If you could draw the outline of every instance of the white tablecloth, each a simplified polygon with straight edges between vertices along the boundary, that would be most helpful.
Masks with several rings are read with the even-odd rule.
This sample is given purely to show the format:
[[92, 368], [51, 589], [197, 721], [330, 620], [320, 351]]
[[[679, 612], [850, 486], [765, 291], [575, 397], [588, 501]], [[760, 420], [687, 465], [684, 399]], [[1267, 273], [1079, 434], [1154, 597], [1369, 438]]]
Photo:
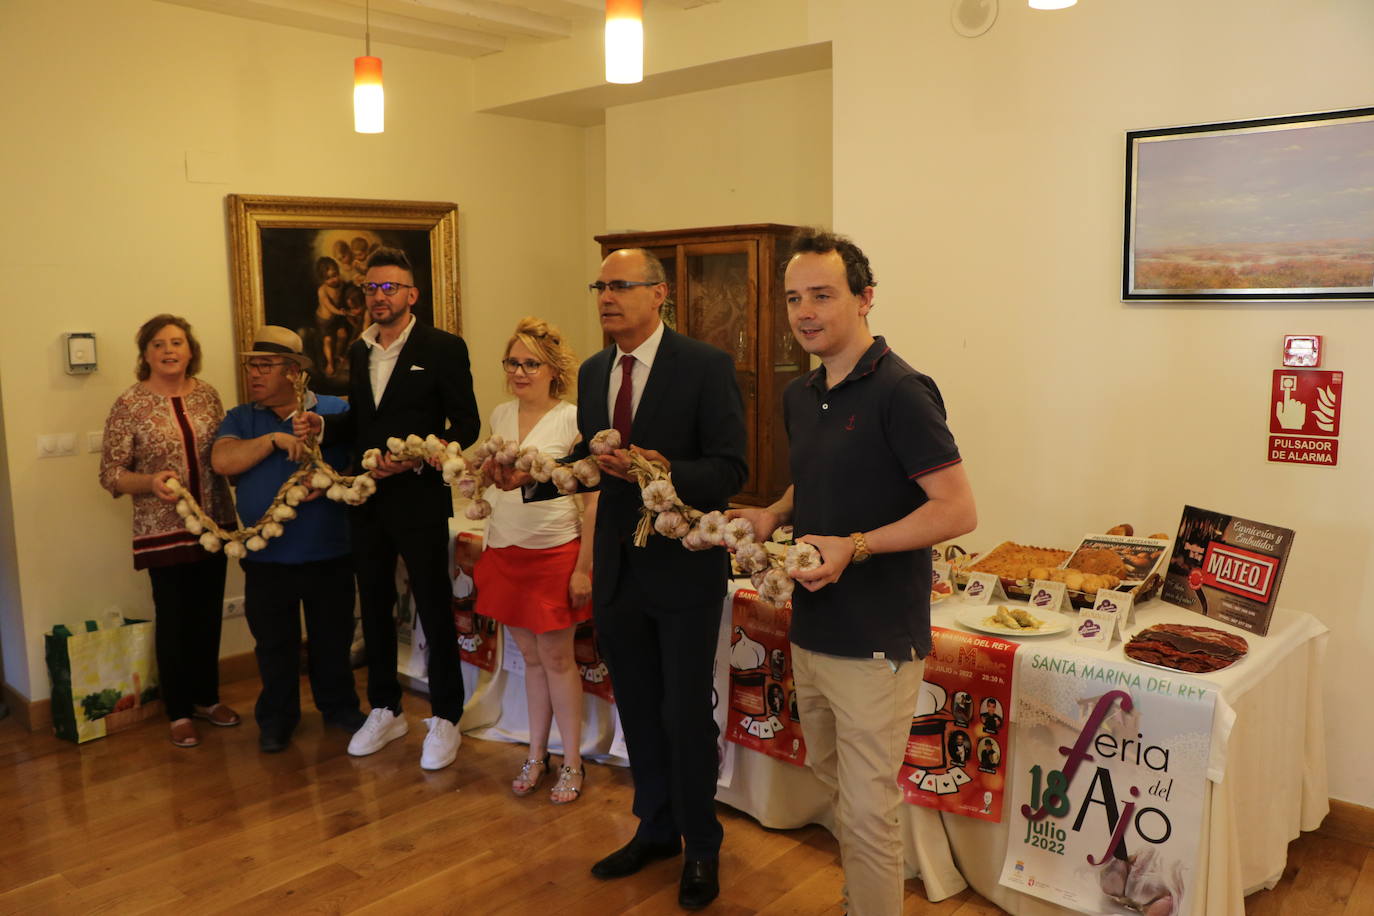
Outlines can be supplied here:
[[[1200, 676], [1218, 685], [1226, 707], [1218, 716], [1214, 734], [1225, 762], [1224, 776], [1209, 787], [1193, 913], [1215, 916], [1244, 913], [1244, 895], [1276, 884], [1286, 864], [1287, 844], [1303, 830], [1316, 829], [1328, 810], [1320, 673], [1327, 629], [1311, 615], [1280, 609], [1266, 638], [1245, 634], [1251, 652], [1231, 669]], [[963, 890], [965, 880], [980, 894], [1012, 914], [1065, 913], [1064, 909], [998, 884], [1010, 826], [904, 805], [907, 858], [912, 874], [921, 873], [930, 899], [939, 900]], [[815, 821], [833, 829], [831, 802], [824, 787], [809, 771], [741, 748], [729, 788], [718, 791], [717, 798], [775, 828], [791, 828]], [[1199, 623], [1232, 629], [1158, 600], [1140, 607], [1132, 631], [1159, 622]], [[955, 597], [934, 606], [932, 624], [957, 629], [954, 619], [963, 602]], [[1120, 642], [1108, 650], [1073, 649], [1116, 661], [1122, 658]], [[1068, 636], [1036, 639], [1040, 647], [1069, 646]]]

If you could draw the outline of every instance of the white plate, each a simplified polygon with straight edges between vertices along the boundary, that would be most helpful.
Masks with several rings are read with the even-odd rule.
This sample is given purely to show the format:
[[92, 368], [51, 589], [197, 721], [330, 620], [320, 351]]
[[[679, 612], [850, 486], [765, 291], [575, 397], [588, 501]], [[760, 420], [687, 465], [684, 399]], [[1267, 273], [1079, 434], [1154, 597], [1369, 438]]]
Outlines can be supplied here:
[[987, 605], [967, 606], [960, 610], [956, 616], [956, 620], [960, 625], [982, 632], [1002, 636], [1013, 636], [1034, 637], [1058, 634], [1067, 631], [1072, 625], [1071, 619], [1057, 612], [1038, 610], [1030, 610], [1031, 614], [1045, 623], [1037, 630], [1014, 630], [985, 622], [985, 618], [992, 617], [996, 612], [997, 604]]

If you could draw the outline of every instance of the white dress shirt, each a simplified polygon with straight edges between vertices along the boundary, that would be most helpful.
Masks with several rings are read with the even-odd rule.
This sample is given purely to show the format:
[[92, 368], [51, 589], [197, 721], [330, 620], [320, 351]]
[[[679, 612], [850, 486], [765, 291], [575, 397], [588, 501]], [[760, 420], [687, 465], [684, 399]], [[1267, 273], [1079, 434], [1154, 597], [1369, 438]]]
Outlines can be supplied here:
[[631, 375], [632, 389], [631, 418], [636, 414], [645, 387], [664, 333], [664, 325], [661, 320], [652, 334], [631, 353], [627, 354], [617, 345], [614, 362], [612, 367], [608, 395], [608, 415], [614, 420], [615, 412], [615, 405], [620, 388], [622, 375], [621, 360], [624, 355], [631, 355], [635, 360]]
[[379, 406], [390, 378], [396, 366], [399, 355], [416, 323], [416, 317], [411, 313], [407, 326], [388, 348], [379, 343], [380, 325], [374, 323], [361, 333], [360, 338], [369, 349], [369, 374], [374, 404]]

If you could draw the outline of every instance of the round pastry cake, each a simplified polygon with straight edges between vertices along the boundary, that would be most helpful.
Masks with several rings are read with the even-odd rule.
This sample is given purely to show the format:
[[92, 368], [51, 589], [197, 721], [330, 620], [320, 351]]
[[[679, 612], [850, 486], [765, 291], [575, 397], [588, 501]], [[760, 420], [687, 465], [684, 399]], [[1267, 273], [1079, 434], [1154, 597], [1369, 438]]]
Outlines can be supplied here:
[[1248, 643], [1240, 636], [1209, 627], [1178, 624], [1157, 624], [1139, 632], [1125, 645], [1124, 652], [1130, 658], [1146, 663], [1194, 673], [1203, 673], [1222, 669], [1236, 662], [1248, 652]]

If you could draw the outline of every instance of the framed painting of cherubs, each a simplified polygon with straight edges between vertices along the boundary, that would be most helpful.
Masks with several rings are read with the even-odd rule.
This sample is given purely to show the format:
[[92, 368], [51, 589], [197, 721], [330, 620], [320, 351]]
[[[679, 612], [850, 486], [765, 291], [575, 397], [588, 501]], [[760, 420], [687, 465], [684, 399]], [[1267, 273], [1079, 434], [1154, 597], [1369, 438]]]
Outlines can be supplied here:
[[[461, 332], [457, 207], [454, 203], [239, 195], [227, 196], [236, 344], [239, 351], [249, 350], [257, 328], [268, 323], [297, 331], [314, 366], [310, 387], [318, 393], [347, 395], [349, 380], [347, 350], [369, 323], [363, 290], [367, 258], [379, 247], [400, 248], [408, 255], [420, 295], [413, 311], [418, 320], [457, 334]], [[241, 367], [238, 374], [240, 400], [248, 400], [246, 380]]]
[[1374, 107], [1173, 128], [1127, 131], [1125, 250], [1123, 300], [1202, 300], [1209, 301], [1374, 299]]

